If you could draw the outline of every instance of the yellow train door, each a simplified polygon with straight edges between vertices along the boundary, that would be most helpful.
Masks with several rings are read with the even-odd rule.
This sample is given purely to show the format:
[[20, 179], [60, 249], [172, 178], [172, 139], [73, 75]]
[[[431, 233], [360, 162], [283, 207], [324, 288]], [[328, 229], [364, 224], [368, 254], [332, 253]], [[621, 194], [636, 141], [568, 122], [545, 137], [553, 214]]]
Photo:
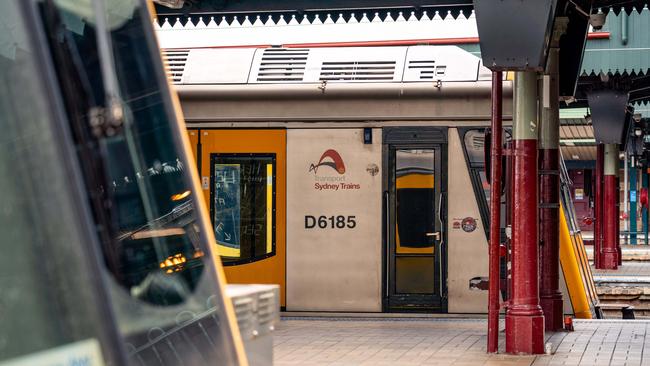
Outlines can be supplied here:
[[217, 241], [217, 251], [221, 256], [228, 283], [242, 283], [279, 284], [281, 289], [281, 306], [285, 307], [286, 217], [286, 130], [189, 130], [194, 152], [198, 162], [204, 196], [210, 211], [210, 216]]

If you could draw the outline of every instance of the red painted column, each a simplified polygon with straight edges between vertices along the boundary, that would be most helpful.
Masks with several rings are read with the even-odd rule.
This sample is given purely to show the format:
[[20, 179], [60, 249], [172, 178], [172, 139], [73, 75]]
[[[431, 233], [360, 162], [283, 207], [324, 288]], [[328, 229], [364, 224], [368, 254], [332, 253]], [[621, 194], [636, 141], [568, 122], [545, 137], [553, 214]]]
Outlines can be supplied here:
[[562, 294], [559, 289], [559, 93], [558, 72], [559, 48], [550, 48], [547, 67], [547, 74], [544, 82], [548, 83], [549, 95], [542, 98], [549, 98], [541, 103], [542, 109], [539, 131], [539, 152], [540, 226], [540, 304], [544, 314], [546, 331], [557, 331], [563, 329], [563, 305]]
[[618, 254], [616, 234], [617, 234], [618, 216], [618, 209], [616, 205], [618, 189], [617, 190], [618, 156], [618, 144], [606, 144], [604, 155], [604, 172], [603, 207], [602, 211], [603, 217], [603, 234], [601, 264], [603, 269], [618, 269]]
[[602, 269], [602, 239], [603, 217], [602, 213], [603, 203], [603, 182], [604, 178], [603, 174], [604, 154], [604, 144], [597, 144], [596, 164], [594, 182], [594, 217], [595, 215], [594, 224], [594, 241], [593, 239], [594, 250], [593, 255], [595, 268]]
[[[622, 252], [620, 234], [620, 213], [621, 209], [620, 200], [621, 193], [620, 186], [620, 176], [621, 175], [617, 174], [617, 184], [616, 182], [617, 191], [616, 198], [617, 202], [616, 206], [617, 208], [616, 225], [617, 233], [616, 231], [617, 254], [617, 263], [619, 266], [622, 265]], [[617, 171], [618, 174], [618, 168]]]
[[498, 337], [500, 298], [499, 288], [500, 284], [500, 255], [501, 227], [500, 223], [501, 213], [501, 198], [502, 156], [502, 72], [492, 72], [492, 116], [491, 120], [492, 136], [491, 144], [490, 201], [490, 232], [489, 255], [489, 282], [488, 305], [488, 332], [487, 349], [488, 353], [496, 353], [498, 349]]
[[514, 238], [512, 250], [513, 261], [512, 266], [512, 298], [506, 314], [506, 352], [516, 354], [540, 354], [544, 352], [544, 316], [540, 306], [538, 269], [539, 249], [538, 245], [537, 138], [538, 115], [537, 110], [537, 74], [533, 72], [517, 72], [515, 80], [515, 118], [513, 131], [514, 143], [514, 195], [513, 199], [514, 215], [513, 226]]

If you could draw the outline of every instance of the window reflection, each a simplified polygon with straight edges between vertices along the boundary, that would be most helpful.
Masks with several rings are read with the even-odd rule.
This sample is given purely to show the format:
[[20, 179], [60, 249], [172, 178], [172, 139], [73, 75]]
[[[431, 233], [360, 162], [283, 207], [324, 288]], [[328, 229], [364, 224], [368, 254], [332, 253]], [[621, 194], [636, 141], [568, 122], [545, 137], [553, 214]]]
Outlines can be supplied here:
[[0, 272], [0, 364], [5, 364], [9, 358], [11, 364], [43, 364], [44, 356], [37, 362], [38, 352], [44, 352], [46, 357], [66, 346], [82, 345], [84, 350], [91, 348], [108, 365], [121, 364], [112, 335], [113, 325], [104, 300], [104, 290], [100, 287], [92, 247], [92, 232], [82, 225], [83, 212], [77, 204], [79, 192], [70, 170], [74, 165], [69, 163], [65, 147], [66, 138], [61, 129], [60, 111], [50, 92], [52, 86], [47, 77], [42, 54], [30, 34], [33, 30], [25, 9], [30, 5], [16, 1], [0, 1], [0, 85], [0, 190], [2, 197], [0, 204], [0, 250], [2, 261]]
[[[43, 16], [66, 108], [100, 238], [106, 267], [110, 275], [111, 301], [131, 359], [136, 364], [200, 365], [209, 363], [236, 364], [233, 341], [216, 280], [209, 255], [203, 230], [207, 226], [197, 213], [191, 178], [186, 170], [186, 156], [180, 147], [181, 132], [167, 90], [167, 83], [153, 38], [149, 16], [140, 6], [145, 3], [133, 0], [116, 0], [76, 2], [74, 7], [69, 0], [58, 0], [54, 9], [49, 1], [44, 3]], [[98, 18], [94, 10], [106, 8], [107, 18]], [[108, 29], [97, 28], [104, 24]]]
[[220, 255], [225, 264], [233, 264], [253, 261], [265, 258], [275, 253], [274, 227], [275, 197], [275, 154], [211, 154], [211, 177], [211, 215]]

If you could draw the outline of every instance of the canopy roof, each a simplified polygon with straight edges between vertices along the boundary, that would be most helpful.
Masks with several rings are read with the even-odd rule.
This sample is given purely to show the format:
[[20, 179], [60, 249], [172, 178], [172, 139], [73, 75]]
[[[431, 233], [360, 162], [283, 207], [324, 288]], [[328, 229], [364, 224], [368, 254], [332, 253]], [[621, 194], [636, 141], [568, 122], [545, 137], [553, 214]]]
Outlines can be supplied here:
[[[402, 11], [409, 12], [413, 10], [417, 12], [428, 10], [437, 10], [445, 13], [449, 10], [455, 17], [462, 11], [469, 12], [473, 7], [473, 0], [333, 0], [324, 1], [320, 0], [282, 0], [278, 1], [254, 0], [183, 0], [170, 2], [177, 2], [183, 5], [179, 10], [156, 4], [157, 14], [181, 15], [205, 13], [238, 15], [247, 14], [273, 14], [278, 15], [283, 14], [288, 18], [293, 14], [299, 14], [315, 12], [342, 12], [346, 13], [363, 10], [370, 12]], [[604, 11], [612, 10], [617, 14], [622, 10], [628, 13], [634, 10], [639, 11], [645, 6], [649, 4], [649, 0], [596, 0], [591, 3], [594, 11], [602, 7]]]

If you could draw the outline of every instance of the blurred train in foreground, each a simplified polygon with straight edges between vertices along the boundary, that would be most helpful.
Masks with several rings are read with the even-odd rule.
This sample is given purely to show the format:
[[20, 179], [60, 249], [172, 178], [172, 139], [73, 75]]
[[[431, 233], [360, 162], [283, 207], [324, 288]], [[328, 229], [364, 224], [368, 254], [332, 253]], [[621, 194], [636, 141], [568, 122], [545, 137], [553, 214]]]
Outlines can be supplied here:
[[[0, 212], [0, 249], [3, 261], [0, 271], [0, 366], [45, 365], [247, 365], [246, 358], [231, 302], [224, 293], [224, 277], [218, 257], [214, 252], [214, 240], [201, 195], [183, 125], [176, 110], [163, 68], [145, 0], [112, 0], [72, 1], [25, 0], [0, 2], [4, 38], [0, 45], [0, 190], [3, 196]], [[260, 303], [257, 312], [278, 307], [271, 301], [265, 307]]]
[[[281, 284], [281, 302], [286, 311], [484, 313], [487, 309], [487, 247], [490, 188], [485, 175], [484, 130], [489, 124], [491, 74], [477, 57], [455, 46], [415, 46], [407, 47], [376, 47], [232, 49], [171, 49], [162, 51], [179, 94], [206, 199], [229, 282]], [[587, 262], [563, 258], [568, 292], [565, 296], [567, 312], [590, 318], [598, 302], [590, 291], [591, 276]], [[512, 113], [512, 81], [504, 81], [504, 114], [509, 121]], [[504, 267], [502, 275], [505, 284], [508, 270]]]

